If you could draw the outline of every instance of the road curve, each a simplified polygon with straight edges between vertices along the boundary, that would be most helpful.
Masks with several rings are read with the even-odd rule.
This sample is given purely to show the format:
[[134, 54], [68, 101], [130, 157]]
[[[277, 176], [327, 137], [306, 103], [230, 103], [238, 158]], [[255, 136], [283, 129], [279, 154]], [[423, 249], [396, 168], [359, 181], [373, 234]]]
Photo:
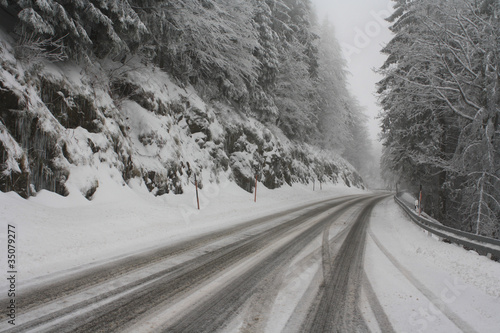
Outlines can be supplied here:
[[[273, 320], [272, 315], [277, 300], [284, 297], [284, 291], [293, 283], [300, 281], [297, 277], [317, 266], [317, 277], [309, 281], [308, 294], [287, 295], [296, 308], [289, 315], [300, 320], [285, 326], [298, 331], [320, 332], [363, 331], [367, 329], [358, 307], [360, 289], [363, 279], [363, 257], [367, 223], [371, 210], [385, 195], [360, 195], [344, 197], [303, 206], [198, 237], [188, 241], [120, 259], [106, 265], [71, 275], [50, 284], [34, 287], [23, 294], [19, 301], [18, 325], [10, 328], [1, 315], [0, 332], [115, 332], [132, 331], [183, 332], [213, 332], [235, 327], [242, 332], [264, 331]], [[300, 297], [309, 297], [310, 301], [304, 303]]]
[[361, 287], [361, 281], [363, 277], [363, 264], [366, 234], [370, 213], [377, 202], [385, 197], [372, 199], [364, 207], [358, 216], [344, 241], [337, 255], [325, 273], [325, 280], [316, 297], [317, 303], [311, 307], [307, 320], [303, 323], [301, 331], [306, 332], [367, 332], [368, 329], [359, 311], [359, 298]]

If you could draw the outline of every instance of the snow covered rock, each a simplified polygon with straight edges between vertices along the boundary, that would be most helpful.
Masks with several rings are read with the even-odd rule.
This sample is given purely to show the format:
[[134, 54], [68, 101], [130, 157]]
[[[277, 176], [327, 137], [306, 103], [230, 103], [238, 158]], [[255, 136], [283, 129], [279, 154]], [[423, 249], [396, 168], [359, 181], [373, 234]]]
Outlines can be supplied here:
[[142, 183], [154, 196], [169, 193], [182, 194], [185, 187], [194, 184], [195, 173], [201, 187], [206, 183], [230, 179], [247, 191], [253, 191], [255, 176], [269, 188], [277, 188], [285, 184], [319, 182], [343, 182], [349, 186], [364, 187], [361, 178], [349, 164], [332, 152], [324, 152], [303, 143], [290, 141], [278, 128], [261, 122], [221, 102], [206, 103], [191, 86], [179, 86], [163, 71], [151, 64], [145, 64], [138, 58], [131, 57], [124, 62], [115, 62], [108, 59], [84, 65], [68, 61], [56, 63], [45, 61], [31, 63], [18, 60], [8, 38], [3, 32], [0, 36], [0, 143], [0, 191], [14, 191], [26, 197], [44, 189], [65, 195], [77, 190], [90, 200], [99, 185], [110, 180], [125, 186], [131, 181]]

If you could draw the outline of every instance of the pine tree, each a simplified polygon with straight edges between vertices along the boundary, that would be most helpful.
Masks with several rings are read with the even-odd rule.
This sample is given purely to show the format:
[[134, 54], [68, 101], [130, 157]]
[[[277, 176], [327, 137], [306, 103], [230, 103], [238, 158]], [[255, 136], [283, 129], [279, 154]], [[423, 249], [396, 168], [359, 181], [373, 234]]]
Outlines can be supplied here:
[[[258, 39], [259, 45], [254, 51], [254, 55], [259, 62], [258, 77], [256, 82], [251, 88], [251, 107], [261, 119], [271, 120], [275, 120], [278, 114], [278, 110], [275, 103], [273, 92], [276, 86], [279, 69], [279, 57], [282, 50], [280, 37], [278, 32], [274, 30], [277, 25], [275, 22], [279, 20], [279, 15], [275, 15], [274, 11], [279, 7], [283, 8], [285, 5], [277, 5], [281, 0], [254, 0], [254, 16], [253, 20], [258, 34]], [[285, 25], [282, 21], [280, 25]]]
[[244, 1], [215, 0], [194, 1], [190, 0], [172, 1], [174, 0], [154, 1], [134, 1], [134, 6], [139, 12], [142, 19], [151, 32], [156, 55], [155, 61], [164, 69], [183, 81], [196, 85], [201, 93], [209, 98], [225, 97], [231, 100], [244, 104], [248, 99], [248, 87], [256, 81], [258, 62], [254, 55], [254, 51], [258, 46], [257, 34], [252, 21], [252, 7]]
[[310, 74], [314, 79], [317, 75], [318, 64], [317, 61], [317, 49], [315, 41], [318, 37], [312, 30], [314, 14], [312, 12], [312, 6], [310, 0], [284, 0], [284, 2], [289, 8], [288, 14], [290, 18], [290, 24], [289, 26], [293, 32], [293, 38], [295, 38], [304, 46], [303, 50]]
[[285, 52], [281, 57], [278, 78], [278, 82], [274, 91], [276, 104], [279, 111], [278, 126], [284, 130], [285, 134], [292, 138], [301, 138], [304, 140], [310, 140], [317, 121], [315, 113], [313, 111], [314, 105], [311, 96], [314, 90], [313, 80], [310, 78], [308, 65], [304, 58], [304, 46], [295, 39], [288, 47]]
[[104, 57], [108, 56], [121, 57], [137, 49], [141, 40], [148, 32], [136, 13], [130, 6], [128, 1], [124, 0], [102, 1], [76, 0], [15, 0], [2, 5], [10, 12], [16, 13], [20, 24], [18, 29], [21, 42], [42, 42], [50, 53], [55, 48], [69, 56], [75, 59], [95, 54], [99, 57]]
[[479, 233], [498, 235], [500, 206], [498, 170], [495, 166], [498, 159], [498, 138], [499, 96], [496, 87], [498, 83], [499, 43], [498, 6], [495, 2], [485, 1], [472, 3], [466, 0], [440, 1], [419, 0], [408, 3], [401, 1], [396, 14], [391, 18], [395, 20], [392, 28], [396, 35], [384, 50], [389, 56], [381, 71], [386, 76], [380, 83], [381, 100], [384, 110], [382, 114], [384, 143], [386, 147], [384, 162], [408, 182], [415, 186], [422, 181], [434, 197], [440, 197], [439, 205], [433, 213], [436, 217], [446, 219], [450, 224]]
[[349, 112], [358, 113], [358, 108], [348, 108], [353, 98], [347, 88], [347, 66], [342, 54], [340, 46], [335, 37], [335, 32], [329, 21], [326, 18], [320, 29], [320, 36], [318, 46], [318, 76], [314, 86], [317, 93], [316, 108], [318, 115], [318, 140], [322, 146], [327, 146], [342, 152], [345, 147], [345, 143], [350, 140], [351, 135], [349, 132]]

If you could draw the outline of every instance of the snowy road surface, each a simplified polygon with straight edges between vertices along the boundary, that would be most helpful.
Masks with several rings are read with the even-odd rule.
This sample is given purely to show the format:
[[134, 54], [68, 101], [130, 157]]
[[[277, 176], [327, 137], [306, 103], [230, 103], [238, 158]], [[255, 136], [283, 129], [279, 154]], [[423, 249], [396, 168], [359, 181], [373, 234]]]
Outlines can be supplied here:
[[403, 217], [387, 194], [345, 196], [305, 205], [205, 234], [189, 240], [122, 258], [88, 270], [76, 271], [57, 280], [31, 286], [16, 299], [18, 312], [15, 326], [8, 325], [5, 313], [1, 313], [0, 331], [13, 332], [309, 332], [496, 332], [500, 324], [496, 311], [499, 307], [500, 265], [450, 244], [441, 243], [427, 236]]

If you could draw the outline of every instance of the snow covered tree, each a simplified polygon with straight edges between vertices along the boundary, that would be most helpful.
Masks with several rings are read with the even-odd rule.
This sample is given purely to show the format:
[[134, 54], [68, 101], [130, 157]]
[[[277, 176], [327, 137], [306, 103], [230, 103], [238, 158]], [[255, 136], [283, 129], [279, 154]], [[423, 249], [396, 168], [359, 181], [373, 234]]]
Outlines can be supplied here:
[[155, 60], [161, 67], [180, 79], [195, 85], [201, 93], [209, 98], [226, 97], [233, 101], [244, 104], [248, 99], [248, 86], [256, 81], [258, 61], [254, 55], [254, 49], [258, 47], [257, 34], [252, 21], [252, 6], [246, 2], [241, 0], [234, 1], [226, 0], [153, 0], [149, 1], [134, 1], [134, 6], [150, 31], [156, 54]]
[[386, 148], [384, 159], [386, 166], [396, 171], [400, 176], [416, 186], [420, 182], [426, 184], [433, 196], [439, 197], [439, 204], [433, 213], [436, 217], [446, 219], [451, 225], [479, 233], [498, 236], [500, 212], [498, 155], [499, 150], [498, 125], [500, 100], [498, 91], [499, 75], [499, 54], [500, 34], [498, 2], [486, 0], [473, 2], [466, 0], [440, 1], [419, 0], [410, 2], [401, 1], [393, 18], [395, 23], [392, 28], [396, 35], [384, 50], [389, 56], [381, 71], [386, 76], [380, 83], [381, 102], [384, 108], [382, 115], [384, 144]]
[[283, 0], [283, 2], [274, 1], [274, 9], [273, 16], [280, 18], [273, 21], [273, 29], [279, 37], [279, 63], [276, 87], [274, 91], [275, 101], [278, 111], [277, 124], [291, 137], [300, 137], [307, 141], [311, 141], [313, 132], [317, 129], [317, 117], [315, 101], [316, 93], [314, 84], [316, 77], [317, 49], [314, 41], [319, 37], [313, 32], [311, 7], [308, 0]]
[[314, 104], [311, 98], [310, 98], [314, 91], [314, 86], [309, 74], [308, 64], [304, 59], [303, 45], [294, 40], [287, 50], [281, 57], [277, 84], [274, 92], [275, 96], [275, 102], [279, 110], [278, 125], [290, 138], [301, 138], [304, 140], [310, 140], [313, 132], [315, 130], [317, 121], [315, 113], [313, 112]]
[[284, 0], [284, 3], [288, 6], [289, 10], [287, 13], [290, 18], [289, 28], [293, 31], [293, 38], [298, 40], [304, 47], [303, 51], [305, 56], [305, 61], [307, 62], [310, 75], [314, 78], [317, 76], [317, 70], [318, 66], [317, 59], [317, 49], [315, 41], [318, 37], [312, 29], [314, 15], [312, 12], [312, 6], [310, 0]]
[[318, 145], [336, 150], [345, 158], [362, 174], [369, 175], [370, 164], [369, 160], [375, 161], [371, 156], [371, 145], [367, 128], [367, 119], [359, 103], [349, 90], [347, 80], [347, 64], [342, 54], [341, 48], [335, 36], [334, 28], [326, 18], [319, 28], [319, 38], [317, 42], [318, 60], [317, 77], [315, 81], [315, 112], [317, 116], [317, 132], [315, 139]]
[[315, 82], [315, 89], [317, 93], [316, 108], [318, 123], [318, 135], [317, 140], [323, 146], [327, 146], [338, 150], [343, 151], [345, 147], [345, 143], [353, 137], [349, 131], [350, 113], [357, 113], [359, 108], [350, 108], [349, 105], [355, 100], [347, 88], [347, 66], [342, 54], [340, 46], [335, 36], [335, 32], [329, 21], [326, 19], [320, 28], [320, 36], [318, 44], [318, 70], [317, 79]]
[[274, 29], [274, 21], [279, 20], [273, 13], [280, 4], [280, 0], [253, 0], [254, 14], [253, 18], [254, 26], [258, 34], [258, 45], [254, 50], [254, 55], [259, 63], [257, 74], [257, 79], [250, 88], [250, 107], [255, 114], [264, 120], [272, 121], [278, 116], [278, 110], [274, 101], [273, 89], [275, 89], [279, 67], [280, 39], [278, 34]]
[[[354, 165], [360, 165], [365, 146], [366, 136], [361, 109], [346, 87], [346, 73], [339, 46], [330, 27], [320, 32], [310, 0], [1, 0], [0, 4], [11, 19], [8, 23], [0, 23], [17, 37], [16, 58], [29, 63], [37, 63], [40, 58], [50, 61], [76, 60], [85, 62], [84, 70], [99, 72], [99, 86], [114, 93], [115, 102], [130, 97], [133, 91], [140, 91], [142, 87], [131, 86], [124, 76], [120, 78], [113, 69], [100, 73], [100, 68], [110, 68], [114, 62], [123, 62], [125, 69], [130, 63], [151, 65], [169, 73], [179, 86], [191, 85], [207, 103], [214, 101], [228, 104], [237, 112], [253, 116], [266, 123], [276, 125], [290, 138], [299, 142], [306, 142], [344, 153]], [[41, 91], [48, 90], [41, 75], [33, 80]], [[61, 91], [51, 89], [44, 97], [48, 100], [60, 97]], [[138, 103], [147, 108], [151, 107], [151, 103]]]
[[55, 48], [75, 59], [92, 54], [102, 57], [108, 56], [121, 57], [138, 48], [141, 40], [148, 31], [127, 0], [98, 1], [82, 0], [9, 0], [2, 3], [5, 10], [17, 16], [19, 20], [19, 26], [18, 30], [21, 41], [45, 41], [45, 47], [50, 50]]

